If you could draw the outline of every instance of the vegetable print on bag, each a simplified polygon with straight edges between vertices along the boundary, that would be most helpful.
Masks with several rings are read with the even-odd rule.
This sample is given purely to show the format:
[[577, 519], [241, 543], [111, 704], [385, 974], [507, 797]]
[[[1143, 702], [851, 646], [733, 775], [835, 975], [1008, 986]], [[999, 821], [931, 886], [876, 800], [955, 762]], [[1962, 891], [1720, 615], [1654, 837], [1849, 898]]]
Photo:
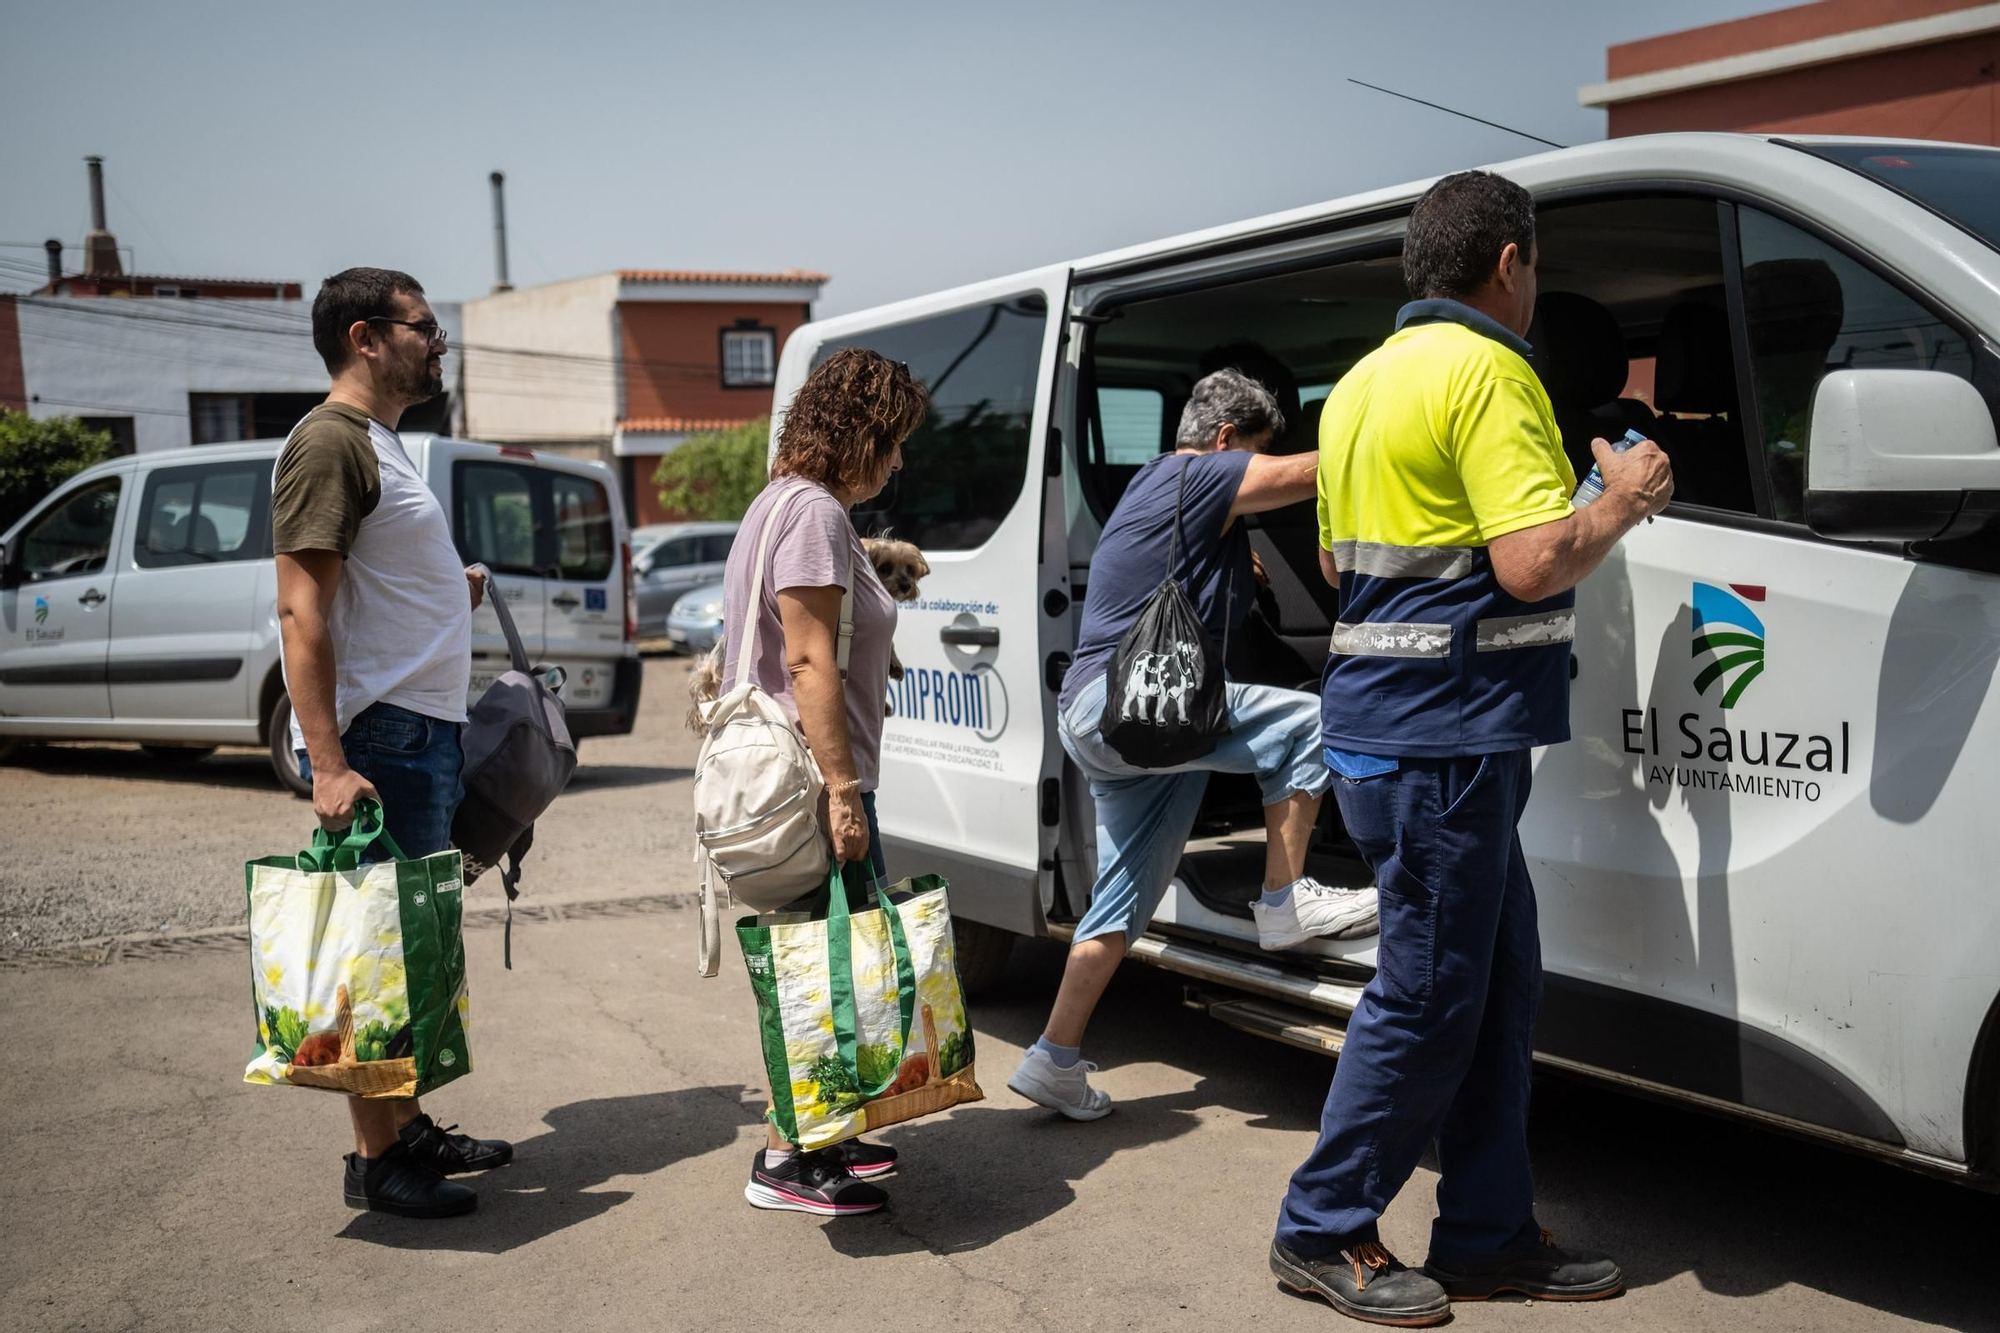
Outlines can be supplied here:
[[826, 906], [807, 920], [744, 918], [737, 927], [758, 1006], [763, 1049], [774, 1098], [769, 1116], [781, 1135], [808, 1151], [984, 1097], [975, 1080], [973, 1038], [958, 978], [945, 880], [926, 875], [874, 892], [875, 906], [850, 914], [839, 870], [831, 872]]
[[[338, 842], [322, 830], [305, 853], [250, 862], [246, 867], [253, 1001], [258, 1041], [244, 1081], [312, 1087], [372, 1098], [408, 1098], [428, 1091], [471, 1071], [466, 1032], [469, 1016], [461, 935], [462, 867], [456, 850], [407, 860], [382, 828], [380, 805], [368, 800], [357, 805], [354, 827]], [[359, 859], [377, 843], [394, 858], [364, 865]]]

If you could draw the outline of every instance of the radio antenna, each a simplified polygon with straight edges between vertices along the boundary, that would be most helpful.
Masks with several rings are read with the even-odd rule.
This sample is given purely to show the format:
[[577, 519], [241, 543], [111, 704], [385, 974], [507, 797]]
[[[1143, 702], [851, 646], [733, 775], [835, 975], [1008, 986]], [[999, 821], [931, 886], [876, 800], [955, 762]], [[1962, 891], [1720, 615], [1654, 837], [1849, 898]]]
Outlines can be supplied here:
[[1503, 124], [1398, 91], [1349, 77], [1346, 81], [1368, 89], [1406, 100], [1552, 147], [1561, 149], [1567, 146], [1531, 133], [1525, 132]]

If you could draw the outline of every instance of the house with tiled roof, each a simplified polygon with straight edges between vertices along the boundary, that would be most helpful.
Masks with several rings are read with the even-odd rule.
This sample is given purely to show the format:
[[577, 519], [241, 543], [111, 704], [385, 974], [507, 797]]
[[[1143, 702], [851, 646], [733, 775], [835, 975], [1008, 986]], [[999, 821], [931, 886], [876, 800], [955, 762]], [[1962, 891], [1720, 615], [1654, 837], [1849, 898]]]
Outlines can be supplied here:
[[464, 399], [468, 437], [605, 459], [617, 469], [633, 523], [664, 519], [651, 478], [659, 458], [693, 436], [768, 415], [778, 357], [786, 338], [808, 319], [828, 275], [796, 268], [771, 271], [628, 269], [496, 293], [464, 303]]

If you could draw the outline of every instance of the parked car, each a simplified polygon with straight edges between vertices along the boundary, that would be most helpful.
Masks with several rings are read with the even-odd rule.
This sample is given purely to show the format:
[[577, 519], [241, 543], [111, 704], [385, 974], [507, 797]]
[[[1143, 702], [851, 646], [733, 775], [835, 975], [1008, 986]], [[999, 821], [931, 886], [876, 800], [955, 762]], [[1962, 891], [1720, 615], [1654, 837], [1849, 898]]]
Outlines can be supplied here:
[[683, 595], [674, 605], [666, 623], [666, 636], [677, 649], [697, 655], [710, 651], [721, 632], [724, 610], [724, 584], [719, 580]]
[[[1542, 1065], [1754, 1121], [1946, 1177], [2000, 1188], [2000, 895], [1993, 891], [2000, 767], [2000, 443], [2000, 150], [1946, 144], [1703, 134], [1624, 138], [1534, 156], [1496, 168], [1535, 193], [1541, 298], [1532, 342], [1567, 450], [1586, 472], [1589, 439], [1639, 425], [1673, 460], [1676, 502], [1630, 534], [1577, 592], [1570, 742], [1540, 751], [1520, 840], [1537, 885], [1547, 980], [1534, 1051]], [[775, 418], [814, 366], [842, 347], [868, 346], [934, 382], [931, 418], [908, 443], [898, 481], [855, 520], [917, 543], [931, 566], [922, 602], [903, 606], [881, 768], [881, 834], [891, 862], [949, 877], [960, 971], [974, 985], [1005, 956], [1005, 931], [1069, 938], [1095, 879], [1093, 801], [1055, 739], [1055, 708], [1103, 523], [1138, 466], [1167, 450], [1205, 349], [1223, 336], [1256, 338], [1295, 373], [1305, 410], [1280, 450], [1311, 449], [1326, 389], [1391, 332], [1405, 293], [1399, 250], [1422, 180], [812, 323], [787, 339], [775, 385]], [[1197, 839], [1133, 957], [1193, 977], [1192, 999], [1239, 1029], [1333, 1052], [1376, 964], [1374, 937], [1261, 953], [1249, 909], [1263, 866], [1255, 788], [1217, 777], [1206, 788]], [[1321, 576], [1310, 501], [1247, 524], [1271, 584], [1264, 627], [1230, 665], [1240, 678], [1315, 690], [1340, 606]], [[1313, 866], [1326, 883], [1371, 882], [1329, 800]]]
[[738, 525], [733, 522], [689, 522], [640, 526], [633, 531], [634, 566], [639, 634], [647, 638], [668, 637], [668, 617], [678, 599], [694, 589], [720, 579]]
[[[0, 751], [29, 738], [135, 740], [161, 759], [197, 760], [222, 744], [265, 744], [280, 781], [307, 795], [289, 739], [290, 708], [281, 673], [270, 515], [270, 480], [282, 440], [142, 453], [89, 468], [60, 487], [0, 538]], [[631, 563], [615, 476], [600, 464], [424, 434], [403, 436], [405, 450], [444, 504], [462, 558], [487, 564], [534, 661], [564, 668], [569, 729], [575, 738], [630, 732], [641, 693]], [[490, 605], [475, 612], [469, 700], [477, 698], [507, 665], [509, 654]]]

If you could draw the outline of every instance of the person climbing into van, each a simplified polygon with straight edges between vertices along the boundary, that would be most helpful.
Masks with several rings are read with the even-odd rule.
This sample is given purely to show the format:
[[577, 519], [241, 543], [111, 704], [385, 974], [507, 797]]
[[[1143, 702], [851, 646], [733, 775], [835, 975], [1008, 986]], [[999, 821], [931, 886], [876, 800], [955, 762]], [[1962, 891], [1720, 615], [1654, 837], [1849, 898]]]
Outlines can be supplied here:
[[[1631, 528], [1664, 508], [1674, 492], [1667, 456], [1649, 441], [1616, 455], [1602, 438], [1591, 444], [1606, 490], [1593, 505], [1572, 509], [1573, 476], [1546, 392], [1526, 359], [1537, 288], [1534, 202], [1524, 188], [1494, 174], [1467, 171], [1440, 179], [1419, 199], [1408, 224], [1402, 267], [1413, 300], [1399, 311], [1394, 333], [1335, 384], [1324, 414], [1318, 459], [1321, 568], [1342, 606], [1323, 683], [1323, 738], [1345, 827], [1377, 873], [1381, 919], [1377, 968], [1349, 1022], [1314, 1148], [1289, 1181], [1268, 1262], [1281, 1283], [1365, 1321], [1417, 1327], [1447, 1320], [1450, 1302], [1510, 1291], [1547, 1299], [1597, 1299], [1622, 1290], [1622, 1271], [1609, 1257], [1559, 1246], [1536, 1220], [1526, 1132], [1533, 1027], [1542, 985], [1535, 897], [1516, 827], [1529, 797], [1531, 748], [1569, 740], [1568, 686], [1575, 587]], [[1380, 1243], [1377, 1220], [1435, 1141], [1441, 1176], [1427, 1262], [1422, 1272], [1405, 1267]]]
[[[398, 271], [353, 267], [324, 280], [311, 312], [314, 344], [333, 379], [326, 400], [299, 422], [276, 460], [272, 485], [272, 529], [283, 669], [293, 713], [293, 739], [320, 824], [332, 831], [349, 827], [359, 798], [380, 800], [388, 834], [407, 857], [445, 851], [460, 798], [461, 742], [471, 671], [471, 615], [483, 596], [483, 577], [460, 560], [443, 507], [403, 448], [395, 429], [405, 410], [440, 393], [445, 336], [416, 279]], [[448, 1175], [485, 1170], [511, 1162], [514, 1148], [504, 1141], [475, 1139], [436, 1125], [415, 1100], [382, 1101], [348, 1098], [357, 1151], [347, 1156], [343, 1193], [349, 1206], [413, 1217], [439, 1217], [473, 1210], [478, 1196]]]
[[[1285, 424], [1271, 391], [1243, 372], [1223, 368], [1197, 381], [1178, 425], [1175, 450], [1144, 465], [1121, 496], [1094, 551], [1076, 652], [1058, 699], [1059, 733], [1065, 751], [1087, 777], [1096, 808], [1098, 869], [1088, 909], [1075, 930], [1062, 982], [1045, 1030], [1008, 1082], [1012, 1091], [1075, 1120], [1098, 1119], [1112, 1109], [1109, 1094], [1090, 1085], [1080, 1049], [1089, 1018], [1132, 941], [1143, 933], [1170, 883], [1194, 825], [1211, 772], [1255, 774], [1262, 789], [1267, 840], [1263, 895], [1253, 906], [1263, 946], [1278, 949], [1316, 936], [1364, 934], [1374, 926], [1374, 890], [1326, 887], [1304, 873], [1305, 850], [1331, 777], [1319, 756], [1319, 701], [1309, 693], [1235, 681], [1226, 683], [1227, 735], [1203, 758], [1169, 769], [1142, 769], [1125, 762], [1100, 735], [1108, 663], [1167, 571], [1179, 580], [1212, 640], [1220, 646], [1248, 613], [1255, 594], [1250, 549], [1241, 518], [1307, 499], [1315, 486], [1315, 454], [1271, 458], [1263, 452]], [[1184, 474], [1179, 561], [1167, 570]]]
[[[724, 572], [725, 682], [736, 678], [744, 617], [757, 618], [749, 677], [797, 722], [826, 782], [821, 818], [839, 864], [867, 861], [878, 881], [887, 882], [875, 805], [897, 605], [877, 574], [847, 511], [877, 496], [903, 465], [903, 443], [927, 419], [929, 395], [905, 365], [863, 348], [846, 348], [816, 367], [785, 409], [768, 485], [750, 502]], [[875, 1211], [887, 1203], [887, 1193], [866, 1180], [895, 1170], [897, 1150], [854, 1138], [813, 1152], [800, 1151], [767, 1122], [767, 1144], [755, 1153], [744, 1196], [754, 1207], [842, 1217]], [[844, 676], [837, 661], [843, 597], [848, 579], [854, 580], [849, 658]], [[766, 519], [775, 520], [758, 603], [751, 602]], [[792, 909], [812, 906], [810, 894]]]

